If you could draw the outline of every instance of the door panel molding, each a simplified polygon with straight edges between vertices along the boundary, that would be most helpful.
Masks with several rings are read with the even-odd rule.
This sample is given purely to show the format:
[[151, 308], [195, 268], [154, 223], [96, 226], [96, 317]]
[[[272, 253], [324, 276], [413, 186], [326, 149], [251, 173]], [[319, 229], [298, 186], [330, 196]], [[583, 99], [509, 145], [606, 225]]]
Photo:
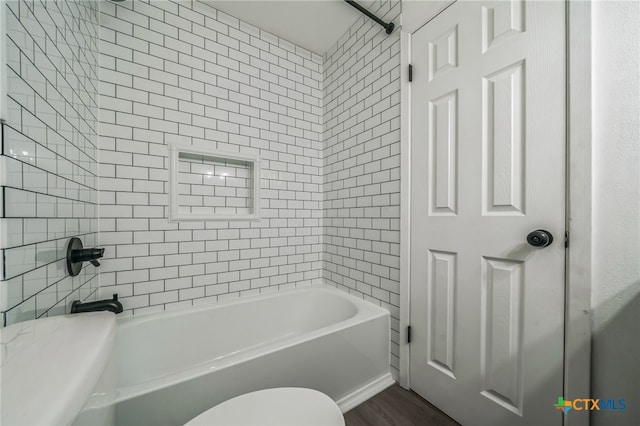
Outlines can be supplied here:
[[457, 260], [456, 253], [442, 251], [430, 250], [428, 262], [429, 266], [428, 290], [430, 297], [429, 314], [431, 326], [428, 331], [427, 350], [429, 364], [455, 380], [454, 356], [455, 346], [455, 330], [453, 326], [454, 321], [455, 307], [454, 303], [456, 295], [456, 266]]
[[[525, 131], [525, 61], [521, 60], [483, 77], [483, 208], [483, 214], [488, 216], [495, 215], [525, 215], [525, 178], [524, 173], [526, 136]], [[497, 111], [507, 111], [503, 116]]]
[[522, 369], [523, 324], [524, 263], [520, 261], [483, 257], [482, 261], [481, 332], [481, 358], [483, 386], [481, 393], [491, 400], [522, 417], [523, 396]]
[[487, 52], [490, 48], [516, 34], [525, 31], [525, 25], [523, 0], [512, 0], [498, 2], [491, 7], [485, 6], [482, 8], [483, 22], [482, 34], [483, 42], [483, 53]]
[[429, 141], [431, 182], [429, 189], [429, 215], [446, 215], [455, 216], [457, 212], [457, 203], [458, 195], [457, 178], [458, 174], [457, 165], [457, 147], [458, 109], [457, 105], [458, 99], [458, 91], [454, 90], [429, 101], [429, 124], [431, 131], [428, 137]]

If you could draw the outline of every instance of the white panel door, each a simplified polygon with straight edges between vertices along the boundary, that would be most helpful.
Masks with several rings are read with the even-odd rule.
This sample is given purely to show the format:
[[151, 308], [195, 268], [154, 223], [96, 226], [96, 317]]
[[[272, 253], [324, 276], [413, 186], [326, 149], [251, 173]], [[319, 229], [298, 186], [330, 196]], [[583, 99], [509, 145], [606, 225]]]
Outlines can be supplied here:
[[[564, 238], [565, 218], [565, 48], [564, 3], [559, 1], [481, 1], [457, 2], [413, 34], [411, 40], [413, 79], [411, 86], [412, 117], [411, 250], [411, 318], [412, 332], [410, 378], [413, 389], [464, 425], [561, 425], [563, 414], [552, 406], [563, 391]], [[555, 239], [547, 248], [535, 248], [526, 242], [527, 234], [538, 229], [548, 230]]]

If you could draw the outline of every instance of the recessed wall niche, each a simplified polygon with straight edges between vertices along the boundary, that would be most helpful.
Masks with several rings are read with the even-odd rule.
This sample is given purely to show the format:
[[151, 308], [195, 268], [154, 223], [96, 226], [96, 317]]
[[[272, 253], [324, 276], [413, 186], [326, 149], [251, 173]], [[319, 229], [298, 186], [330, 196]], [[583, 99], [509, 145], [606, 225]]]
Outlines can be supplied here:
[[169, 221], [208, 220], [258, 220], [260, 216], [259, 208], [260, 166], [258, 156], [215, 150], [209, 150], [174, 144], [170, 144], [169, 181], [170, 202]]

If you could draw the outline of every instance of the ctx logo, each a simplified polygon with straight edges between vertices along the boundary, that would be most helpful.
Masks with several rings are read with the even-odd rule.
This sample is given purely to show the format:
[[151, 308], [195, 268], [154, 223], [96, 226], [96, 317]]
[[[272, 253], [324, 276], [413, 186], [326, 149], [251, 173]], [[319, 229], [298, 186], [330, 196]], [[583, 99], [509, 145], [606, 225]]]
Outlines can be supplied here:
[[624, 399], [620, 399], [617, 401], [610, 399], [606, 400], [586, 398], [582, 399], [566, 400], [562, 397], [558, 397], [558, 402], [554, 406], [557, 410], [561, 410], [565, 415], [572, 409], [578, 411], [582, 411], [586, 410], [589, 411], [612, 410], [622, 410], [626, 409], [626, 404]]

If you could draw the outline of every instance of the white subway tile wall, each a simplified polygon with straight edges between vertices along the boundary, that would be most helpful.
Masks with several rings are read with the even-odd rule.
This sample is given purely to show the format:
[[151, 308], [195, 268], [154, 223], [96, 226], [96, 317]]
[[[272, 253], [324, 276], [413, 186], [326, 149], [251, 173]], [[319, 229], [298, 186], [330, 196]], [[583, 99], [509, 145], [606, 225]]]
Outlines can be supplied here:
[[2, 183], [3, 199], [3, 213], [0, 219], [0, 247], [2, 251], [2, 275], [0, 285], [0, 309], [3, 325], [45, 316], [67, 313], [72, 300], [95, 298], [98, 286], [97, 269], [89, 265], [76, 277], [67, 276], [65, 263], [66, 245], [70, 237], [80, 237], [87, 247], [94, 247], [97, 239], [97, 195], [98, 6], [98, 2], [77, 2], [25, 1], [10, 0], [0, 4], [5, 9], [7, 61], [7, 117], [2, 129], [2, 160], [6, 175]]
[[232, 215], [253, 214], [253, 166], [251, 162], [206, 156], [196, 154], [180, 153], [178, 164], [178, 207], [180, 212], [199, 214]]
[[[3, 217], [0, 221], [3, 253], [2, 311], [5, 323], [65, 312], [72, 299], [96, 298], [97, 270], [88, 265], [78, 277], [67, 277], [63, 261], [65, 244], [70, 236], [80, 236], [88, 247], [96, 245], [98, 222], [106, 256], [100, 270], [100, 293], [104, 298], [118, 292], [128, 314], [169, 309], [324, 281], [387, 308], [392, 312], [391, 365], [398, 372], [400, 140], [400, 34], [386, 35], [381, 27], [362, 16], [323, 58], [214, 9], [200, 1], [171, 1], [99, 2], [79, 2], [6, 1], [8, 42], [9, 114], [3, 138], [5, 172]], [[168, 222], [168, 143], [261, 155], [261, 221]], [[250, 207], [250, 170], [242, 164], [226, 164], [181, 158], [184, 201], [190, 208], [216, 206], [241, 212]], [[399, 1], [375, 1], [370, 9], [385, 20], [394, 20], [401, 14]], [[206, 166], [215, 178], [225, 177], [224, 185], [205, 183]]]
[[[324, 225], [323, 276], [326, 282], [389, 309], [391, 313], [391, 366], [397, 376], [399, 365], [399, 356], [400, 180], [400, 45], [399, 30], [388, 36], [378, 24], [362, 16], [324, 57], [324, 99], [323, 133], [324, 145]], [[369, 9], [387, 22], [397, 20], [401, 11], [400, 1], [387, 1], [373, 2]]]
[[[119, 292], [127, 314], [167, 309], [314, 283], [321, 281], [323, 220], [322, 139], [322, 58], [210, 7], [205, 1], [138, 1], [121, 3], [101, 2], [100, 33], [100, 238], [108, 256], [101, 269], [101, 295]], [[261, 221], [168, 222], [168, 143], [261, 155]]]

